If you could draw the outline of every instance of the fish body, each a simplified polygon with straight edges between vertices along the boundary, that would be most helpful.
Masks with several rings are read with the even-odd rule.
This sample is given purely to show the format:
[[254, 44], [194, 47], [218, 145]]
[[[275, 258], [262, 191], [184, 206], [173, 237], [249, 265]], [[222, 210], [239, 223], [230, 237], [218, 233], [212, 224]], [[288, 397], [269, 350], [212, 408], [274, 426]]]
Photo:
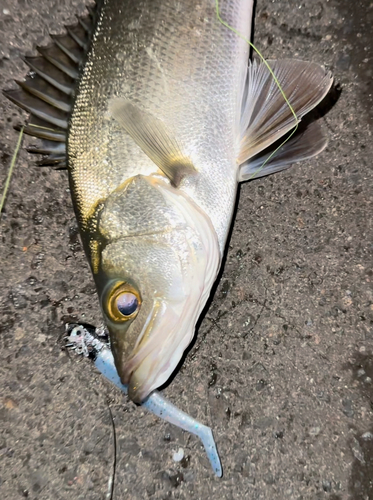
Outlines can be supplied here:
[[[199, 206], [209, 218], [216, 232], [221, 253], [224, 248], [237, 190], [237, 163], [241, 100], [248, 60], [249, 46], [244, 40], [225, 28], [217, 19], [214, 0], [163, 1], [111, 0], [103, 3], [91, 49], [79, 85], [70, 124], [68, 143], [69, 164], [78, 216], [83, 227], [96, 205], [129, 179], [137, 175], [150, 176], [157, 174], [159, 170], [152, 160], [148, 157], [110, 116], [109, 105], [117, 97], [128, 99], [164, 123], [183, 147], [183, 152], [190, 159], [199, 174], [186, 179], [179, 188]], [[220, 4], [221, 14], [227, 22], [238, 29], [249, 40], [253, 0], [222, 0]], [[146, 225], [147, 221], [139, 219], [137, 223]]]
[[[67, 148], [69, 169], [76, 210], [92, 268], [100, 293], [109, 279], [131, 281], [141, 296], [142, 304], [137, 318], [124, 334], [103, 310], [110, 327], [117, 368], [126, 384], [142, 363], [142, 373], [135, 378], [132, 387], [140, 384], [139, 399], [167, 380], [193, 337], [195, 324], [205, 304], [218, 271], [231, 221], [237, 189], [237, 161], [241, 102], [247, 67], [249, 45], [226, 28], [217, 20], [214, 1], [162, 2], [132, 0], [125, 2], [113, 0], [103, 4], [91, 48], [80, 81], [70, 123]], [[112, 116], [111, 108], [118, 99], [125, 99], [161, 122], [177, 141], [180, 151], [196, 170], [176, 187]], [[230, 1], [220, 2], [221, 14], [246, 37], [250, 37], [252, 1]], [[133, 349], [150, 314], [152, 322], [163, 316], [151, 333], [145, 349]], [[154, 360], [162, 360], [161, 370], [154, 371]], [[146, 269], [149, 261], [154, 268]]]
[[54, 46], [41, 51], [42, 57], [26, 60], [37, 76], [20, 83], [21, 91], [9, 91], [7, 96], [32, 114], [32, 122], [24, 130], [43, 139], [43, 147], [33, 151], [49, 155], [49, 162], [67, 166], [74, 205], [85, 249], [96, 284], [104, 319], [109, 330], [116, 369], [131, 398], [138, 403], [166, 381], [176, 367], [193, 336], [196, 322], [205, 305], [220, 267], [234, 208], [238, 182], [279, 171], [300, 160], [314, 156], [326, 146], [326, 140], [317, 124], [302, 128], [287, 142], [277, 147], [283, 136], [326, 95], [332, 83], [331, 76], [318, 64], [289, 60], [261, 62], [249, 62], [249, 45], [253, 0], [104, 0], [98, 2], [88, 18], [68, 30], [68, 36], [54, 37]]

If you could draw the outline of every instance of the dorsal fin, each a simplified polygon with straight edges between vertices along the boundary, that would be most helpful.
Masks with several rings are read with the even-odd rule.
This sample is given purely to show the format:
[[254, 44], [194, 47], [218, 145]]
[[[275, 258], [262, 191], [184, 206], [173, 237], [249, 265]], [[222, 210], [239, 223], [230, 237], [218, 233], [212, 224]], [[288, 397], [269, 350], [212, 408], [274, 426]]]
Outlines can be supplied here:
[[[36, 47], [40, 55], [35, 57], [25, 57], [24, 60], [31, 70], [24, 81], [15, 81], [20, 88], [4, 91], [5, 96], [20, 107], [30, 113], [30, 118], [24, 128], [24, 133], [42, 139], [41, 146], [29, 148], [28, 152], [45, 155], [43, 159], [36, 163], [41, 166], [53, 166], [58, 169], [66, 167], [66, 140], [67, 126], [73, 103], [76, 83], [90, 43], [98, 14], [100, 0], [96, 0], [93, 7], [87, 7], [89, 14], [78, 19], [78, 23], [66, 27], [67, 34], [60, 35], [51, 35], [52, 43], [46, 47]], [[15, 128], [20, 129], [21, 125]]]

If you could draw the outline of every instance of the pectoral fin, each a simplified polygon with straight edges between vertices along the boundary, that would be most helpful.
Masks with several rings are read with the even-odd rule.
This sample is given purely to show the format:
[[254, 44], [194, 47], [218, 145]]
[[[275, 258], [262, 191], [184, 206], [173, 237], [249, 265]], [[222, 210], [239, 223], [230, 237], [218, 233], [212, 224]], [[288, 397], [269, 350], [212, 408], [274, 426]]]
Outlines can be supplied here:
[[273, 152], [276, 149], [277, 143], [271, 146], [254, 157], [243, 163], [240, 168], [238, 181], [242, 182], [275, 173], [288, 168], [294, 163], [308, 159], [320, 153], [327, 145], [327, 140], [320, 126], [317, 122], [313, 122], [305, 128], [301, 129], [272, 156]]
[[190, 159], [184, 155], [180, 146], [176, 140], [167, 129], [166, 125], [160, 120], [148, 113], [141, 110], [127, 100], [122, 98], [116, 98], [111, 104], [109, 109], [112, 115], [142, 150], [163, 172], [170, 180], [173, 186], [178, 187], [183, 178], [189, 175], [194, 175], [196, 171]]
[[[247, 77], [241, 119], [241, 134], [240, 149], [237, 162], [241, 164], [268, 147], [292, 129], [296, 125], [296, 121], [277, 84], [265, 64], [254, 61], [249, 67]], [[299, 119], [315, 107], [327, 94], [332, 84], [332, 77], [321, 65], [297, 60], [283, 60], [275, 61], [269, 60], [268, 63], [276, 77], [283, 91]]]

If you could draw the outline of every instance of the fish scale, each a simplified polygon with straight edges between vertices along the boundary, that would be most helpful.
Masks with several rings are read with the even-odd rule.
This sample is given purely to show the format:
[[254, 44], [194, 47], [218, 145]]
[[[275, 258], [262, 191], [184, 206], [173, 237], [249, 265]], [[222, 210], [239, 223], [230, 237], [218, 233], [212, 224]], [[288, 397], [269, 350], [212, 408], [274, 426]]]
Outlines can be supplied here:
[[[90, 214], [94, 205], [127, 179], [137, 174], [148, 175], [158, 171], [152, 162], [115, 123], [107, 119], [109, 101], [114, 97], [121, 96], [137, 103], [168, 125], [180, 142], [200, 174], [197, 179], [187, 180], [182, 187], [208, 214], [217, 232], [222, 251], [224, 247], [236, 188], [236, 149], [237, 131], [240, 115], [240, 93], [247, 64], [248, 45], [217, 21], [214, 1], [178, 2], [130, 2], [104, 2], [88, 60], [79, 85], [78, 94], [71, 119], [68, 144], [69, 161], [78, 210], [83, 220]], [[245, 36], [249, 36], [250, 2], [227, 1], [220, 4], [222, 12], [229, 22], [241, 29]], [[123, 16], [111, 14], [117, 11], [121, 3]], [[242, 3], [246, 4], [246, 19], [242, 12]], [[219, 199], [219, 214], [214, 208]]]

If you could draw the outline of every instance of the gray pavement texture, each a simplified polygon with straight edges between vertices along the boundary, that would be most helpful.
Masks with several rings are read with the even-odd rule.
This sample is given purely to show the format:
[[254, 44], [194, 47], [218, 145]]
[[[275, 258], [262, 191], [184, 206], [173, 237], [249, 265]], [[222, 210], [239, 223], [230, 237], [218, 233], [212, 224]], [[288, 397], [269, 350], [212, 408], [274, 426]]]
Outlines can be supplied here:
[[[331, 98], [328, 112], [322, 119], [331, 139], [328, 149], [316, 159], [293, 167], [289, 171], [243, 185], [224, 269], [212, 301], [200, 325], [197, 338], [180, 370], [163, 392], [182, 409], [213, 427], [224, 469], [223, 479], [214, 478], [200, 441], [149, 414], [127, 400], [100, 376], [89, 361], [68, 353], [60, 342], [66, 321], [84, 321], [97, 326], [101, 321], [98, 300], [80, 242], [68, 190], [66, 173], [33, 167], [33, 157], [21, 150], [1, 223], [0, 322], [0, 499], [105, 500], [115, 456], [110, 407], [116, 428], [116, 470], [113, 499], [177, 499], [373, 500], [373, 376], [372, 155], [372, 45], [373, 3], [369, 1], [327, 0], [257, 0], [254, 41], [267, 57], [291, 57], [321, 62], [331, 69], [338, 85]], [[77, 0], [0, 0], [0, 88], [9, 88], [27, 72], [20, 56], [35, 54], [35, 45], [48, 43], [48, 31], [59, 33], [85, 6]], [[1, 96], [0, 128], [1, 180], [3, 184], [17, 140], [13, 126], [21, 121], [22, 113]], [[181, 446], [187, 458], [177, 465], [171, 456]]]

